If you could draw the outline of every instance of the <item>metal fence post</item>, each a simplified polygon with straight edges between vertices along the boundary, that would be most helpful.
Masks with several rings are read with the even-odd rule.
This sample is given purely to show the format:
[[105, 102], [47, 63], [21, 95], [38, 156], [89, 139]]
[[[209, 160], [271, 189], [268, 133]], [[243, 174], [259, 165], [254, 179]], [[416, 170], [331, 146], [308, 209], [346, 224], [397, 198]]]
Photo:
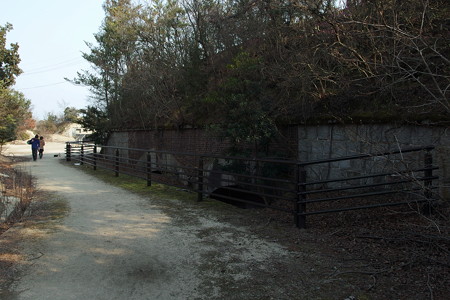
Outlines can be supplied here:
[[147, 186], [151, 186], [151, 174], [152, 170], [151, 161], [151, 156], [150, 152], [147, 152], [147, 164], [146, 168], [147, 178]]
[[198, 197], [197, 201], [199, 201], [199, 202], [203, 200], [203, 157], [199, 157], [199, 162], [197, 172], [198, 170]]
[[84, 163], [84, 146], [82, 143], [80, 151], [80, 164], [83, 165]]
[[296, 179], [297, 187], [297, 194], [295, 208], [295, 223], [298, 228], [306, 228], [306, 216], [302, 214], [306, 211], [306, 205], [304, 201], [306, 200], [306, 196], [304, 193], [306, 190], [306, 171], [303, 166], [297, 165]]
[[116, 149], [115, 154], [115, 176], [118, 177], [119, 175], [119, 149]]
[[66, 161], [71, 161], [71, 146], [69, 142], [67, 142], [66, 145]]
[[97, 147], [98, 146], [94, 145], [93, 152], [93, 170], [97, 170]]

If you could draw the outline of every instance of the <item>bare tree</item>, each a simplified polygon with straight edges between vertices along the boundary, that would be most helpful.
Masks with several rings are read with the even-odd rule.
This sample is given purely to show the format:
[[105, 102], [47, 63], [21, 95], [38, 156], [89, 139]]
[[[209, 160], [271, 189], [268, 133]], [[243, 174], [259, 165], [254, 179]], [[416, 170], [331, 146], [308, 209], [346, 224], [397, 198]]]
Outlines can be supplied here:
[[350, 69], [349, 76], [344, 75], [340, 78], [347, 80], [350, 89], [366, 95], [378, 95], [390, 97], [393, 101], [390, 105], [398, 105], [403, 108], [407, 108], [416, 113], [434, 113], [444, 111], [447, 116], [450, 112], [449, 100], [450, 76], [450, 52], [446, 41], [450, 36], [449, 32], [450, 26], [446, 16], [450, 11], [450, 5], [444, 1], [438, 1], [417, 0], [408, 2], [390, 1], [361, 1], [353, 4], [344, 10], [336, 13], [333, 19], [328, 20], [335, 39], [332, 43], [327, 44], [333, 57], [345, 68]]

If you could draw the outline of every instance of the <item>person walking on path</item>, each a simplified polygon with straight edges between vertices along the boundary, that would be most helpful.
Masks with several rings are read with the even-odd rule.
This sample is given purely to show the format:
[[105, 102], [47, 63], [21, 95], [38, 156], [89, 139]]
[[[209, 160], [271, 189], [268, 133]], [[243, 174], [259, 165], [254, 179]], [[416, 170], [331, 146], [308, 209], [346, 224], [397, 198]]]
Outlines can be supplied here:
[[42, 137], [41, 135], [40, 139], [39, 154], [39, 158], [42, 159], [44, 150], [45, 142], [43, 135]]
[[34, 161], [38, 160], [37, 159], [38, 151], [40, 146], [40, 142], [39, 137], [37, 134], [35, 137], [28, 141], [28, 144], [31, 144], [32, 152], [32, 156]]

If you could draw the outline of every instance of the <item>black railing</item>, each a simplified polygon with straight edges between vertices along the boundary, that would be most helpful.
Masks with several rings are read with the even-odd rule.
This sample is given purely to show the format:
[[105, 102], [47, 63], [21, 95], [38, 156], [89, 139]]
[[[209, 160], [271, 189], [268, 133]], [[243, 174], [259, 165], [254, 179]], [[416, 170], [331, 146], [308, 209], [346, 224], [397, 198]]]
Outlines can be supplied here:
[[81, 164], [91, 165], [94, 169], [101, 168], [113, 171], [115, 175], [125, 174], [146, 180], [149, 187], [155, 182], [186, 189], [197, 193], [199, 202], [206, 196], [243, 207], [264, 207], [293, 214], [296, 226], [306, 227], [306, 216], [312, 215], [388, 206], [413, 204], [433, 200], [433, 190], [437, 187], [432, 183], [439, 178], [432, 173], [438, 168], [433, 166], [432, 155], [434, 147], [428, 146], [374, 154], [364, 154], [330, 159], [302, 162], [291, 160], [221, 156], [108, 146], [103, 146], [79, 142], [67, 142], [66, 147], [66, 161], [74, 160]]

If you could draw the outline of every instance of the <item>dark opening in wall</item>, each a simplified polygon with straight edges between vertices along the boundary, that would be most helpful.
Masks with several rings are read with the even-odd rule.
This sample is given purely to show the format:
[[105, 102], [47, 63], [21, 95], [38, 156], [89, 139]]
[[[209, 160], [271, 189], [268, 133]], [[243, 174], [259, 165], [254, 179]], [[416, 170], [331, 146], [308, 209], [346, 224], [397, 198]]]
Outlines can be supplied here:
[[254, 208], [261, 208], [265, 206], [265, 201], [263, 197], [258, 195], [255, 193], [247, 190], [241, 186], [237, 185], [232, 185], [228, 186], [222, 187], [216, 189], [210, 194], [210, 198], [215, 199], [234, 206], [245, 209]]

